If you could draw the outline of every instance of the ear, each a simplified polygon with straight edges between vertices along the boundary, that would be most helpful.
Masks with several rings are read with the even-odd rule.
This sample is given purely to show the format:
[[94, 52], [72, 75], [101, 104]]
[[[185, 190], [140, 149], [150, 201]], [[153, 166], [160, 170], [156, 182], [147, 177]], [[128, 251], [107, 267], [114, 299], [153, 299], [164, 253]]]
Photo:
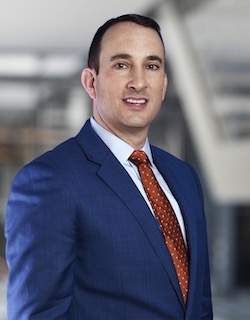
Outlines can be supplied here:
[[81, 78], [81, 82], [83, 86], [87, 92], [89, 94], [90, 98], [95, 99], [96, 97], [96, 88], [95, 86], [96, 74], [94, 70], [90, 68], [86, 68], [82, 71]]
[[164, 79], [163, 87], [162, 98], [162, 102], [164, 100], [166, 92], [168, 85], [168, 78], [166, 73], [165, 72]]

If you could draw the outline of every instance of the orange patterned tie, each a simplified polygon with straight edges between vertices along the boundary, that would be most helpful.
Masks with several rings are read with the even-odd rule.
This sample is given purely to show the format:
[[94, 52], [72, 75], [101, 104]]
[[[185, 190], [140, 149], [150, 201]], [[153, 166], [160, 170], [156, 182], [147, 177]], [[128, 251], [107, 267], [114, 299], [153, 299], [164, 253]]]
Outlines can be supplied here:
[[178, 278], [184, 301], [186, 303], [188, 288], [188, 279], [189, 275], [188, 266], [188, 256], [186, 248], [178, 221], [170, 203], [155, 177], [153, 172], [150, 166], [148, 158], [145, 152], [140, 150], [135, 150], [128, 159], [138, 167], [144, 189], [150, 202], [154, 212], [163, 234], [166, 243], [172, 258]]

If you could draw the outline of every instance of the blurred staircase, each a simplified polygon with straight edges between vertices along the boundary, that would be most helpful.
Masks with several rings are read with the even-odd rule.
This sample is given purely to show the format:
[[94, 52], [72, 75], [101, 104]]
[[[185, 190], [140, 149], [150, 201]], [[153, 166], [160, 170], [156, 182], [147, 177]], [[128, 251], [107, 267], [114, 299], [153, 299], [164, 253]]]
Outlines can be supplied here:
[[[199, 1], [199, 6], [197, 1], [180, 1], [168, 0], [163, 2], [158, 11], [158, 17], [166, 44], [167, 55], [172, 66], [172, 72], [173, 80], [182, 104], [184, 114], [212, 197], [218, 203], [232, 205], [242, 205], [250, 203], [250, 45], [247, 32], [250, 28], [249, 14], [250, 10], [250, 2], [243, 0], [234, 1], [222, 0], [215, 0]], [[192, 10], [184, 10], [191, 7], [192, 5]]]

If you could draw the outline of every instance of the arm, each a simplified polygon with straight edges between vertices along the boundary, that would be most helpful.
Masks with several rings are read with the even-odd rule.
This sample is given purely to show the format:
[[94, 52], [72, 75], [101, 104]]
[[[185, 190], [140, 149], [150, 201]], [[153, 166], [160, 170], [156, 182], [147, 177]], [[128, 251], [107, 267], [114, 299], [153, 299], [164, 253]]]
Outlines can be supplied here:
[[73, 266], [75, 255], [74, 205], [68, 188], [53, 168], [43, 163], [36, 162], [21, 170], [14, 181], [10, 195], [7, 210], [5, 228], [7, 242], [6, 253], [7, 262], [9, 267], [9, 278], [7, 292], [8, 314], [10, 320], [23, 319], [67, 319], [67, 312], [70, 307], [73, 282]]

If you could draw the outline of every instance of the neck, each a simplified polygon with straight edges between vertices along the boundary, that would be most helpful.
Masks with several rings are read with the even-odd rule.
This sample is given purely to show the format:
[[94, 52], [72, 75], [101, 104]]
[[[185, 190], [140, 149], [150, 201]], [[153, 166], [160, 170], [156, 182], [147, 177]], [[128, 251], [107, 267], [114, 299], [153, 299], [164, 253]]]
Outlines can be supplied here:
[[124, 141], [128, 144], [134, 149], [137, 150], [142, 149], [146, 141], [148, 132], [148, 129], [142, 128], [131, 128], [125, 127], [120, 129], [113, 127], [109, 126], [99, 117], [94, 116], [95, 121], [101, 126], [108, 131], [119, 138]]
[[138, 135], [138, 131], [137, 134], [137, 136], [135, 132], [125, 132], [127, 133], [121, 132], [120, 134], [120, 132], [116, 134], [117, 133], [111, 132], [114, 134], [131, 146], [133, 149], [138, 150], [142, 149], [145, 144], [147, 136], [147, 135], [144, 134], [141, 136]]

